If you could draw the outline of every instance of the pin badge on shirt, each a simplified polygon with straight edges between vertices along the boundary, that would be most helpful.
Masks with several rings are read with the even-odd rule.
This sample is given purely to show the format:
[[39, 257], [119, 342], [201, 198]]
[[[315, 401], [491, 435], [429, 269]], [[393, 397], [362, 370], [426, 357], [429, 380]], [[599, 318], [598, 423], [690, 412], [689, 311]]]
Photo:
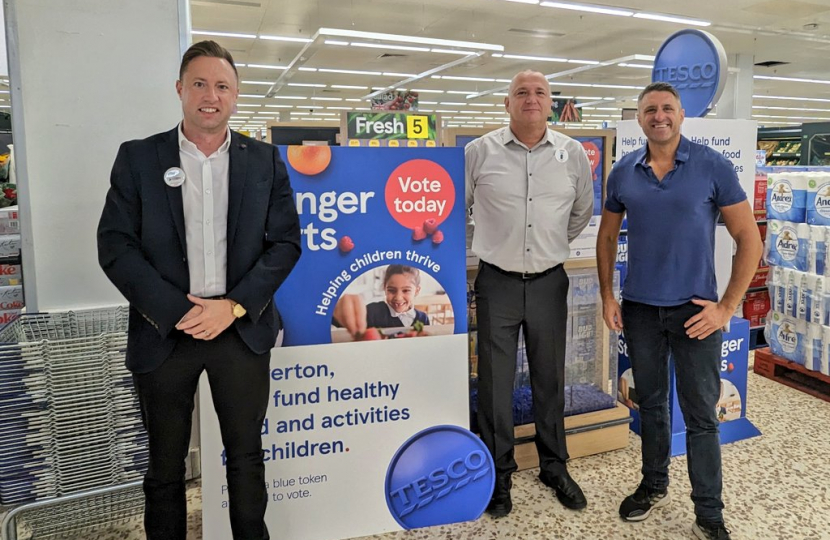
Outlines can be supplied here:
[[563, 149], [558, 149], [555, 154], [555, 157], [558, 162], [563, 163], [567, 162], [569, 157], [567, 150]]
[[181, 168], [173, 167], [164, 172], [164, 180], [167, 185], [171, 187], [180, 187], [185, 181], [186, 176], [184, 172]]

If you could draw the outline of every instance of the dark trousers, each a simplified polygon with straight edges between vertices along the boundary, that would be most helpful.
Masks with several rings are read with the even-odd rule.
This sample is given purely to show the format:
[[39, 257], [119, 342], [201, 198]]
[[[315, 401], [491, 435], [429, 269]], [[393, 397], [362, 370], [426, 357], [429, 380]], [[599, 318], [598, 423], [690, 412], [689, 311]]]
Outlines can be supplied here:
[[254, 354], [243, 342], [232, 326], [211, 341], [196, 340], [182, 333], [174, 351], [159, 368], [147, 374], [134, 374], [133, 378], [140, 404], [143, 421], [149, 437], [149, 467], [144, 479], [145, 507], [145, 529], [148, 540], [186, 540], [186, 522], [185, 458], [188, 454], [195, 393], [201, 372], [206, 369], [226, 453], [226, 468], [231, 526], [234, 540], [267, 540], [269, 536], [263, 519], [267, 502], [262, 454], [261, 431], [267, 407], [269, 390], [269, 354]]
[[518, 335], [521, 327], [525, 337], [535, 415], [536, 443], [542, 470], [554, 475], [563, 474], [568, 457], [564, 429], [564, 371], [567, 319], [568, 276], [561, 266], [544, 276], [528, 280], [506, 275], [484, 262], [480, 267], [475, 284], [479, 344], [478, 421], [482, 439], [492, 454], [497, 471], [503, 473], [516, 471], [517, 467], [514, 457], [513, 389], [517, 358]]
[[643, 485], [653, 489], [665, 489], [669, 483], [669, 468], [671, 448], [671, 421], [668, 402], [670, 378], [669, 373], [669, 353], [674, 360], [678, 398], [686, 425], [686, 434], [688, 469], [696, 515], [704, 521], [722, 521], [722, 479], [719, 425], [716, 409], [721, 390], [719, 366], [723, 333], [719, 330], [702, 340], [689, 338], [683, 323], [703, 309], [691, 302], [677, 306], [663, 307], [648, 305], [624, 300], [622, 306], [622, 319], [638, 400], [641, 423]]

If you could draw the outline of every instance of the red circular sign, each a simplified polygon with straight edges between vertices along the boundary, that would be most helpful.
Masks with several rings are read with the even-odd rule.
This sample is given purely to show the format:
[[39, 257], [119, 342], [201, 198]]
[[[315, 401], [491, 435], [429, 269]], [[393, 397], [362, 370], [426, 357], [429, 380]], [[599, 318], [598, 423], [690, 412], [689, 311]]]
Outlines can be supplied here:
[[423, 159], [414, 159], [399, 165], [388, 178], [385, 190], [385, 199], [388, 210], [395, 220], [408, 229], [423, 227], [426, 220], [435, 220], [431, 225], [437, 226], [447, 218], [452, 210], [455, 199], [454, 185], [448, 172], [435, 162]]
[[585, 141], [587, 142], [582, 142], [582, 145], [585, 150], [587, 156], [591, 165], [592, 172], [595, 172], [600, 162], [601, 154], [599, 149], [595, 143]]

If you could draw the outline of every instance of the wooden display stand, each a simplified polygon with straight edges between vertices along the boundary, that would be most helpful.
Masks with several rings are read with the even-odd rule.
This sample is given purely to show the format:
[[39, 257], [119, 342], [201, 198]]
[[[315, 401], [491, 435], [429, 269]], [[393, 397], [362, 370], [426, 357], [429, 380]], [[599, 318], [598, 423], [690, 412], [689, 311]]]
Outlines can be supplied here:
[[[625, 448], [628, 443], [629, 424], [631, 420], [629, 409], [618, 402], [614, 408], [565, 417], [566, 443], [570, 458], [576, 458]], [[539, 467], [539, 460], [535, 444], [532, 439], [535, 435], [535, 426], [530, 424], [515, 426], [514, 435], [516, 442], [514, 457], [520, 470]], [[565, 271], [596, 267], [596, 258], [570, 259], [564, 263]], [[602, 351], [602, 373], [608, 373], [610, 362], [610, 337], [608, 332], [604, 332]], [[478, 266], [467, 266], [468, 281], [474, 280]], [[599, 309], [597, 325], [604, 325]], [[477, 366], [477, 358], [471, 356], [471, 366]]]
[[[630, 410], [619, 402], [614, 408], [565, 417], [566, 442], [568, 453], [571, 459], [592, 455], [625, 448], [628, 444], [630, 415]], [[535, 435], [535, 428], [532, 423], [515, 427], [514, 433], [517, 443], [514, 450], [514, 457], [520, 470], [539, 467], [539, 460], [535, 444], [532, 440], [528, 442], [522, 442]]]
[[757, 374], [791, 387], [823, 400], [830, 402], [830, 377], [817, 371], [810, 370], [801, 365], [772, 354], [769, 348], [755, 350], [755, 358], [753, 371]]

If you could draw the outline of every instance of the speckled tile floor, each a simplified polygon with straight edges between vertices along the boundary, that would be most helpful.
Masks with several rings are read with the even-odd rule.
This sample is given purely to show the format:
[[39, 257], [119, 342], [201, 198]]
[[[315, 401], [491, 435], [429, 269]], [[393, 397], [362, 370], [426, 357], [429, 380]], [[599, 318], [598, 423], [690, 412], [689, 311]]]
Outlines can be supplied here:
[[[768, 539], [830, 540], [830, 404], [751, 373], [748, 378], [748, 417], [762, 432], [763, 436], [723, 446], [725, 517], [735, 539], [755, 540]], [[685, 457], [674, 459], [671, 470], [673, 501], [668, 507], [658, 510], [645, 522], [637, 524], [622, 523], [617, 514], [618, 503], [638, 484], [640, 440], [636, 435], [630, 434], [628, 449], [574, 460], [569, 465], [570, 472], [583, 488], [589, 500], [589, 508], [581, 512], [567, 511], [536, 478], [537, 469], [514, 474], [514, 511], [505, 519], [495, 520], [486, 515], [474, 522], [366, 537], [362, 540], [498, 540], [502, 539], [657, 540], [690, 539], [693, 514]], [[140, 518], [105, 531], [76, 540], [138, 540], [142, 538]], [[191, 529], [187, 540], [201, 540], [201, 501], [199, 484], [195, 482], [189, 491]]]

